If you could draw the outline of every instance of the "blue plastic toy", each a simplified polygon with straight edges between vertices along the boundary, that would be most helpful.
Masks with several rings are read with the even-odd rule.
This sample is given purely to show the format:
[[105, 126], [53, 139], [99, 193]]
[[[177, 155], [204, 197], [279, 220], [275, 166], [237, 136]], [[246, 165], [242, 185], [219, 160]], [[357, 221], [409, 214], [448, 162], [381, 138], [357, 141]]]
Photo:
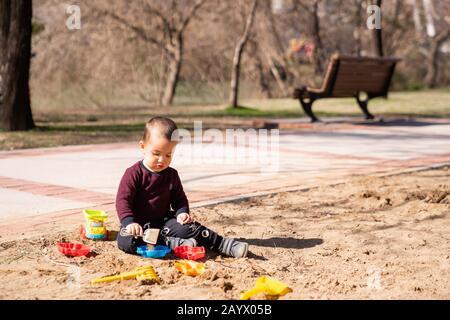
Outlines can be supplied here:
[[155, 249], [150, 249], [146, 246], [141, 246], [137, 247], [137, 253], [143, 257], [146, 258], [161, 258], [167, 255], [167, 253], [171, 252], [171, 250], [168, 246], [158, 245], [153, 248]]

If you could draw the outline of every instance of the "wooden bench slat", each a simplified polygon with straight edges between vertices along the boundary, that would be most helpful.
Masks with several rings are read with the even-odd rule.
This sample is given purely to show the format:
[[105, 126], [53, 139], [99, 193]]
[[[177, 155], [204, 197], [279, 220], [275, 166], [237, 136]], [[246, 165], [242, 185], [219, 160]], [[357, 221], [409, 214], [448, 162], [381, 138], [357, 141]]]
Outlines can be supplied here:
[[382, 72], [378, 71], [366, 72], [353, 71], [351, 72], [339, 72], [337, 76], [338, 77], [368, 77], [366, 76], [371, 75], [378, 76], [386, 77], [390, 74], [387, 72]]
[[338, 88], [347, 88], [347, 87], [351, 88], [356, 85], [362, 85], [366, 87], [374, 87], [372, 88], [384, 87], [385, 82], [379, 81], [371, 81], [368, 79], [357, 79], [353, 80], [349, 80], [343, 81], [339, 83], [336, 83], [334, 90]]
[[372, 71], [386, 71], [388, 70], [390, 65], [384, 65], [386, 64], [380, 65], [344, 65], [340, 64], [339, 68], [340, 72], [351, 71], [369, 72]]
[[339, 82], [342, 83], [356, 83], [360, 82], [369, 83], [386, 83], [387, 77], [386, 75], [367, 75], [361, 76], [363, 75], [359, 76], [338, 76], [335, 83], [335, 86], [339, 84]]

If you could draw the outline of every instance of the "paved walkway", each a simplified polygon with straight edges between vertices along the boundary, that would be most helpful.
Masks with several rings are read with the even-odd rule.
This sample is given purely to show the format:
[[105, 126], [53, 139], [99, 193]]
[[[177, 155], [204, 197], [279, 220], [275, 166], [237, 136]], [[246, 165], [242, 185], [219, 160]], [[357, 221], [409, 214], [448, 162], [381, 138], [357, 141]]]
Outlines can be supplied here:
[[[353, 175], [372, 174], [450, 162], [450, 120], [429, 120], [409, 122], [402, 121], [373, 124], [340, 122], [321, 124], [310, 124], [293, 120], [279, 120], [280, 133], [278, 139], [269, 140], [265, 145], [262, 135], [257, 136], [258, 145], [249, 144], [249, 132], [240, 132], [237, 146], [230, 145], [230, 140], [220, 143], [220, 134], [216, 132], [216, 139], [205, 138], [201, 145], [199, 137], [182, 143], [178, 146], [173, 165], [179, 172], [192, 207], [223, 201], [249, 195], [263, 194], [274, 191], [310, 187], [339, 181]], [[82, 221], [81, 209], [86, 208], [101, 208], [114, 214], [114, 200], [117, 187], [124, 170], [141, 158], [136, 143], [120, 143], [116, 144], [92, 145], [0, 152], [0, 235], [22, 232], [24, 224], [29, 228], [52, 223]]]

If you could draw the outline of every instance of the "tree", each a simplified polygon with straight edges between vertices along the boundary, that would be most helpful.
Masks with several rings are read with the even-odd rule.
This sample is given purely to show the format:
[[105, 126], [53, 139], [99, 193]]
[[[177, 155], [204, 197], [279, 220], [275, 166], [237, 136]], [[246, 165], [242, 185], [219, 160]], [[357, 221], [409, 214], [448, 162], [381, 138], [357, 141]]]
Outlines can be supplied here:
[[450, 38], [450, 25], [447, 25], [446, 28], [432, 38], [430, 48], [427, 59], [427, 74], [425, 80], [426, 85], [431, 88], [436, 87], [437, 83], [438, 66], [439, 56], [439, 52], [442, 44]]
[[420, 44], [426, 49], [422, 51], [425, 56], [426, 68], [425, 85], [431, 88], [436, 87], [438, 83], [439, 59], [441, 48], [446, 41], [450, 38], [450, 16], [448, 16], [448, 9], [445, 5], [438, 10], [439, 14], [436, 13], [435, 4], [432, 0], [423, 0], [422, 2], [426, 25], [426, 33], [423, 27], [421, 21], [419, 2], [417, 0], [412, 3], [414, 8], [414, 20]]
[[355, 41], [353, 52], [356, 56], [360, 56], [361, 55], [362, 47], [361, 38], [362, 12], [362, 4], [363, 0], [353, 0], [353, 4], [355, 12], [354, 11], [354, 16], [353, 18], [355, 27], [354, 28], [353, 37]]
[[[268, 67], [270, 69], [271, 73], [280, 89], [283, 97], [287, 97], [290, 92], [285, 83], [285, 79], [289, 84], [293, 77], [286, 54], [286, 52], [281, 35], [277, 28], [276, 19], [269, 1], [262, 2], [263, 7], [262, 9], [263, 19], [259, 19], [258, 42], [260, 42], [265, 46], [260, 49], [265, 55]], [[287, 77], [283, 78], [280, 67], [286, 76]]]
[[413, 12], [413, 19], [415, 27], [416, 33], [417, 35], [421, 36], [422, 30], [423, 30], [423, 26], [421, 20], [420, 9], [418, 0], [412, 0]]
[[409, 4], [403, 0], [394, 0], [396, 1], [386, 2], [383, 5], [383, 54], [386, 56], [390, 56], [394, 55], [408, 44], [411, 43], [411, 38], [414, 39], [414, 29], [412, 27], [414, 13], [410, 2]]
[[324, 48], [322, 40], [320, 33], [321, 28], [320, 24], [319, 11], [319, 6], [320, 0], [314, 0], [312, 3], [308, 2], [305, 4], [301, 2], [296, 3], [302, 8], [309, 14], [310, 18], [309, 29], [310, 27], [310, 33], [313, 39], [314, 44], [313, 59], [315, 74], [319, 75], [323, 73], [325, 56], [324, 52]]
[[257, 74], [259, 86], [261, 91], [265, 98], [272, 98], [271, 88], [269, 84], [269, 79], [267, 78], [263, 62], [259, 54], [261, 52], [261, 48], [256, 40], [257, 39], [249, 39], [250, 53], [252, 57], [253, 64]]
[[[382, 30], [380, 25], [380, 28], [376, 28], [373, 30], [374, 44], [375, 54], [380, 57], [384, 56], [383, 43], [382, 34]], [[380, 15], [381, 13], [382, 0], [376, 0], [376, 7], [377, 5], [380, 9]]]
[[26, 130], [32, 129], [35, 125], [33, 120], [30, 102], [29, 82], [31, 51], [32, 17], [32, 0], [1, 0], [0, 3], [0, 127], [5, 130], [9, 131]]
[[238, 98], [239, 82], [241, 61], [242, 55], [246, 44], [248, 40], [251, 27], [253, 23], [257, 5], [257, 0], [254, 0], [251, 7], [250, 11], [247, 17], [245, 26], [244, 31], [242, 35], [237, 43], [235, 48], [232, 69], [231, 82], [230, 97], [229, 102], [232, 107], [238, 107]]
[[154, 30], [150, 30], [143, 26], [135, 23], [136, 17], [125, 17], [114, 12], [93, 7], [93, 9], [103, 13], [130, 30], [142, 40], [151, 44], [162, 50], [168, 61], [168, 70], [161, 101], [162, 106], [167, 106], [172, 104], [176, 91], [183, 60], [185, 31], [191, 20], [196, 13], [207, 0], [197, 0], [189, 7], [180, 4], [175, 0], [164, 2], [159, 2], [141, 1], [142, 7], [142, 11], [147, 17], [146, 21], [155, 21], [156, 25]]

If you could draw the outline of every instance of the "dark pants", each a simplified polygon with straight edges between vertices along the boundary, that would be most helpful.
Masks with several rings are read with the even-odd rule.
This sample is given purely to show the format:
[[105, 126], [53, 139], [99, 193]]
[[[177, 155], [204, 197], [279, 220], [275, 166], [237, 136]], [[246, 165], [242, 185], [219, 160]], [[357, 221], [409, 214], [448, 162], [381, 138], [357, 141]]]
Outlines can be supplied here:
[[[182, 225], [176, 221], [176, 218], [166, 218], [161, 229], [157, 244], [165, 244], [164, 239], [167, 237], [174, 237], [186, 239], [193, 238], [197, 241], [197, 246], [202, 246], [210, 250], [218, 251], [223, 237], [219, 235], [215, 232], [209, 229], [197, 222]], [[137, 247], [147, 245], [140, 236], [137, 239], [133, 236], [121, 236], [119, 232], [117, 237], [117, 241], [119, 249], [125, 252], [135, 254], [137, 250]], [[145, 229], [152, 226], [146, 225], [142, 227]]]

